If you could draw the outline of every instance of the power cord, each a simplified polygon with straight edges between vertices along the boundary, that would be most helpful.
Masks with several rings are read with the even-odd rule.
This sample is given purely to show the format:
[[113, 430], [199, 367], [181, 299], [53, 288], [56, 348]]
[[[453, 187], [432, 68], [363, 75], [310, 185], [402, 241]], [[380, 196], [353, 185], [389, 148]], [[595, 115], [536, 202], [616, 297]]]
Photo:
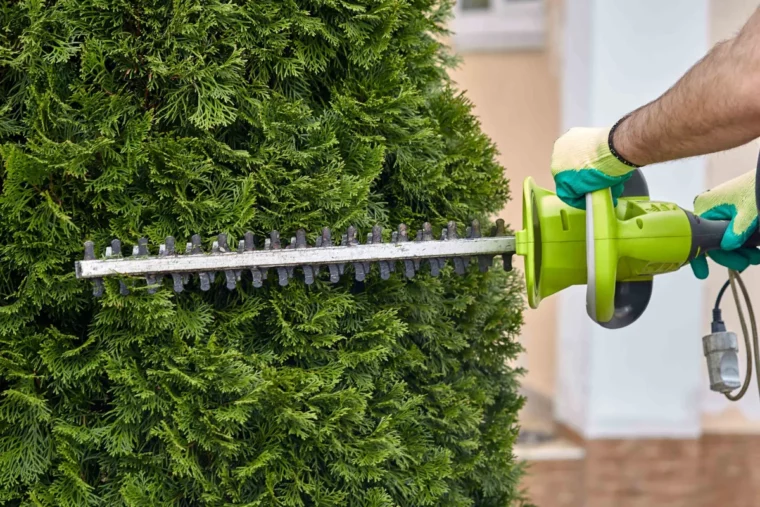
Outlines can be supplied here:
[[[711, 334], [702, 339], [708, 361], [711, 385], [711, 389], [722, 392], [730, 401], [738, 401], [745, 395], [751, 381], [754, 357], [754, 366], [759, 396], [760, 394], [760, 348], [758, 344], [758, 332], [754, 312], [749, 294], [739, 272], [729, 269], [729, 278], [719, 291], [713, 310], [713, 320], [711, 324]], [[720, 307], [721, 301], [729, 286], [736, 306], [743, 335], [746, 353], [746, 374], [740, 390], [735, 396], [730, 393], [735, 389], [733, 381], [734, 372], [738, 378], [738, 347], [735, 334], [727, 331], [724, 324]], [[751, 338], [740, 300], [739, 289], [742, 294], [749, 318], [751, 333]]]
[[[758, 336], [754, 313], [748, 292], [739, 272], [729, 269], [729, 279], [719, 291], [713, 311], [713, 320], [711, 326], [711, 333], [703, 338], [704, 353], [707, 361], [711, 389], [723, 393], [730, 401], [738, 401], [744, 396], [750, 384], [752, 375], [753, 358], [758, 391], [760, 396], [760, 353], [758, 345]], [[740, 390], [735, 396], [730, 393], [739, 387], [738, 350], [738, 340], [734, 333], [726, 331], [725, 325], [722, 320], [720, 305], [723, 296], [730, 285], [737, 310], [742, 330], [746, 353], [746, 374]], [[759, 153], [756, 166], [755, 193], [756, 205], [760, 213], [760, 155]], [[741, 290], [748, 313], [752, 335], [750, 339], [744, 314], [737, 289], [737, 284]]]

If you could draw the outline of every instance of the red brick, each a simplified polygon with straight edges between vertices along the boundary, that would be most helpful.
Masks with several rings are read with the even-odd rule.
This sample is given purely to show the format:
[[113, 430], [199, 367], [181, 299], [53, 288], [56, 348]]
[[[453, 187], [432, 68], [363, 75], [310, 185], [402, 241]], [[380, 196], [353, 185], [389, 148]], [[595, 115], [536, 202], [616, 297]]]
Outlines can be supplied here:
[[708, 435], [699, 440], [608, 440], [586, 442], [575, 440], [586, 448], [586, 458], [575, 461], [544, 461], [531, 463], [524, 483], [534, 504], [540, 507], [756, 507], [760, 505], [760, 436], [728, 435]]

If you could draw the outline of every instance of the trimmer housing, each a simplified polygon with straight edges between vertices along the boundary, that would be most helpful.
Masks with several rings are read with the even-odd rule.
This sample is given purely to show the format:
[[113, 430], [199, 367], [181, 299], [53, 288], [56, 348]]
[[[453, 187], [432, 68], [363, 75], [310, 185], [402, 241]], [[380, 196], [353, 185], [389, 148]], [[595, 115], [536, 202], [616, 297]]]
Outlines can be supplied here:
[[[532, 178], [525, 179], [523, 190], [523, 230], [516, 234], [517, 254], [525, 257], [525, 272], [528, 302], [531, 308], [537, 308], [542, 300], [572, 285], [587, 285], [587, 312], [590, 318], [604, 327], [614, 329], [630, 325], [642, 315], [650, 300], [654, 276], [676, 271], [700, 254], [719, 247], [728, 222], [704, 220], [673, 203], [650, 200], [647, 186], [643, 174], [638, 169], [627, 183], [624, 192], [615, 206], [609, 189], [588, 193], [585, 210], [569, 207], [552, 192], [538, 186]], [[749, 242], [758, 242], [756, 234]]]

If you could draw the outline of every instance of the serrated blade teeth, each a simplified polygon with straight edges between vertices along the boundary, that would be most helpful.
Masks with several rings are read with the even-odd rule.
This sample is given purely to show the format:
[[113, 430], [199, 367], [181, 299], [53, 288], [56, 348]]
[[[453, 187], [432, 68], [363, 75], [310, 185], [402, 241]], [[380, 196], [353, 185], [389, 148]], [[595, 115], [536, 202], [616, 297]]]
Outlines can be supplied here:
[[[259, 288], [263, 286], [263, 281], [266, 277], [266, 271], [256, 267], [250, 269], [252, 276], [253, 284], [255, 288]], [[252, 231], [247, 231], [244, 235], [244, 240], [243, 240], [245, 252], [253, 252], [256, 250], [254, 240], [254, 235]]]
[[[327, 227], [323, 228], [317, 246], [320, 248], [325, 248], [332, 247], [333, 245], [331, 230]], [[341, 267], [335, 264], [329, 264], [328, 266], [329, 278], [331, 283], [335, 284], [339, 282], [342, 271]]]
[[[311, 285], [314, 283], [315, 273], [315, 268], [310, 265], [305, 265], [302, 267], [304, 275], [304, 280], [307, 285]], [[296, 237], [295, 248], [300, 249], [307, 248], [306, 235], [305, 230], [300, 229], [297, 232]]]
[[[393, 262], [385, 261], [380, 260], [379, 263], [380, 276], [382, 280], [388, 280], [391, 274]], [[374, 225], [371, 236], [373, 244], [383, 243], [382, 228], [378, 225]]]
[[190, 244], [191, 248], [190, 254], [194, 255], [198, 255], [203, 253], [201, 244], [202, 242], [201, 238], [199, 234], [196, 234], [192, 236]]
[[227, 234], [222, 233], [217, 236], [217, 239], [215, 245], [218, 253], [224, 253], [229, 252], [228, 242], [227, 239]]
[[[164, 243], [165, 247], [164, 256], [171, 257], [176, 255], [176, 244], [174, 236], [167, 236]], [[171, 273], [173, 289], [176, 293], [181, 293], [184, 289], [184, 280], [182, 275], [177, 273]]]
[[[439, 258], [438, 261], [439, 267], [441, 270], [445, 269], [447, 263], [449, 259], [447, 258]], [[444, 242], [449, 240], [448, 239], [448, 232], [446, 228], [443, 228], [441, 232], [441, 237], [440, 241]]]
[[299, 229], [296, 234], [295, 240], [295, 244], [296, 248], [305, 248], [307, 247], [306, 240], [306, 234], [304, 229]]
[[505, 236], [506, 234], [505, 220], [500, 218], [496, 220], [496, 230], [494, 235], [497, 236]]
[[[122, 255], [122, 245], [120, 240], [115, 239], [111, 241], [110, 252], [106, 251], [106, 257], [110, 258], [114, 257], [119, 259]], [[120, 279], [119, 283], [120, 289], [120, 295], [125, 296], [129, 294], [129, 291], [124, 281]]]
[[[103, 295], [104, 291], [104, 283], [102, 278], [97, 278], [93, 280], [93, 297], [99, 298]], [[85, 244], [84, 260], [95, 260], [95, 256], [94, 243], [91, 241], [87, 241]]]
[[[423, 223], [423, 228], [421, 232], [423, 241], [431, 241], [433, 238], [432, 229], [432, 225], [428, 222]], [[419, 232], [418, 235], [420, 234]]]
[[[496, 222], [494, 236], [497, 237], [502, 237], [507, 236], [507, 232], [505, 223], [505, 219], [499, 218]], [[503, 269], [508, 272], [513, 271], [512, 260], [513, 254], [506, 253], [502, 255]]]
[[138, 255], [143, 256], [148, 256], [149, 254], [148, 243], [148, 239], [143, 237], [138, 240], [138, 245], [137, 247], [138, 251]]
[[[144, 257], [148, 257], [150, 254], [148, 246], [148, 239], [143, 237], [138, 239], [138, 244], [133, 247], [133, 256]], [[153, 274], [148, 274], [144, 277], [149, 288], [147, 293], [152, 294], [156, 292], [155, 286], [157, 283], [157, 277]]]
[[[267, 244], [265, 244], [265, 249], [272, 250], [277, 250], [281, 249], [281, 243], [280, 236], [278, 231], [275, 230], [270, 233], [270, 242]], [[289, 282], [288, 273], [286, 268], [281, 267], [276, 268], [278, 276], [278, 282], [280, 286], [287, 286]]]
[[[372, 262], [368, 261], [363, 263], [363, 268], [365, 275], [365, 277], [369, 275], [370, 274]], [[367, 240], [366, 244], [372, 244], [373, 242], [373, 234], [368, 232], [367, 236]]]
[[233, 290], [236, 288], [237, 282], [237, 277], [235, 271], [225, 271], [226, 285], [226, 286], [228, 290]]
[[326, 247], [332, 246], [332, 243], [331, 232], [329, 228], [325, 227], [322, 231], [321, 240], [321, 246]]
[[[378, 263], [379, 280], [388, 280], [395, 271], [397, 262], [401, 261], [403, 277], [413, 279], [427, 263], [430, 275], [439, 278], [451, 260], [454, 273], [465, 274], [471, 257], [477, 257], [479, 269], [486, 272], [492, 265], [494, 256], [502, 255], [505, 270], [511, 270], [511, 261], [514, 250], [514, 237], [500, 238], [508, 235], [504, 221], [500, 219], [489, 229], [491, 237], [483, 241], [480, 223], [474, 219], [466, 228], [466, 237], [460, 239], [456, 222], [448, 222], [441, 230], [437, 240], [431, 223], [425, 222], [412, 239], [407, 224], [399, 224], [397, 230], [389, 231], [390, 244], [384, 241], [383, 227], [376, 225], [364, 235], [353, 225], [348, 227], [344, 234], [335, 235], [341, 245], [336, 245], [330, 228], [325, 227], [310, 245], [305, 229], [298, 229], [285, 245], [278, 230], [271, 231], [264, 241], [263, 250], [257, 250], [254, 234], [249, 230], [237, 242], [224, 233], [216, 235], [209, 251], [204, 251], [201, 234], [192, 235], [183, 252], [178, 252], [175, 237], [167, 236], [157, 249], [157, 254], [151, 255], [147, 238], [139, 238], [136, 245], [130, 246], [132, 257], [122, 257], [122, 242], [114, 239], [105, 250], [105, 259], [97, 260], [93, 241], [85, 242], [83, 268], [77, 262], [77, 278], [92, 278], [94, 296], [101, 297], [105, 289], [104, 276], [141, 276], [147, 281], [149, 293], [157, 292], [165, 278], [171, 277], [173, 290], [178, 293], [185, 291], [192, 276], [197, 276], [201, 291], [210, 291], [217, 274], [224, 272], [224, 284], [229, 291], [237, 289], [245, 271], [250, 271], [254, 288], [263, 287], [269, 269], [275, 269], [279, 286], [287, 286], [297, 270], [308, 287], [316, 284], [322, 272], [327, 271], [330, 283], [337, 284], [349, 265], [353, 270], [353, 278], [358, 282], [365, 282], [372, 277], [372, 264]], [[124, 280], [119, 279], [119, 292], [125, 296], [130, 292]], [[129, 266], [122, 268], [118, 265], [123, 262]], [[366, 236], [366, 244], [359, 240]], [[180, 271], [172, 272], [174, 265]], [[331, 249], [321, 254], [321, 249]]]
[[[433, 237], [432, 226], [428, 221], [423, 224], [422, 235], [422, 241], [433, 241]], [[440, 272], [441, 266], [438, 259], [432, 258], [427, 261], [430, 268], [431, 275], [435, 277], [439, 276]]]
[[[204, 255], [202, 248], [202, 240], [200, 234], [196, 234], [191, 237], [191, 242], [188, 246], [190, 247], [190, 255]], [[201, 291], [209, 291], [211, 286], [211, 281], [209, 273], [205, 272], [199, 272], [198, 275], [200, 282], [200, 287]]]
[[[346, 247], [349, 246], [348, 239], [348, 235], [346, 234], [342, 234], [341, 237], [341, 241], [340, 246]], [[344, 263], [340, 264], [338, 264], [338, 270], [339, 276], [342, 276], [345, 272], [345, 270], [346, 264]]]
[[[396, 242], [399, 243], [404, 243], [409, 241], [408, 233], [408, 229], [406, 224], [401, 223], [398, 227]], [[413, 261], [405, 258], [404, 263], [404, 274], [407, 279], [412, 279], [415, 275], [415, 266]]]
[[[229, 246], [227, 234], [221, 233], [217, 236], [217, 240], [214, 244], [214, 248], [212, 253], [219, 254], [231, 253]], [[236, 289], [237, 282], [240, 277], [239, 271], [233, 270], [225, 270], [226, 288], [231, 291]]]
[[[154, 276], [150, 275], [146, 276], [146, 280], [149, 287], [148, 292], [150, 294], [154, 294], [158, 291], [158, 287], [162, 284], [164, 278], [164, 274], [159, 273]], [[165, 243], [160, 245], [159, 246], [159, 258], [165, 258], [167, 254], [167, 248]], [[146, 242], [147, 245], [147, 239]]]
[[[422, 230], [418, 230], [414, 241], [417, 242], [421, 242], [423, 239], [423, 232]], [[421, 267], [421, 260], [417, 259], [414, 259], [413, 262], [414, 263], [415, 271], [419, 272]]]
[[[478, 264], [480, 272], [487, 272], [493, 263], [493, 256], [478, 256]], [[472, 238], [482, 238], [480, 224], [478, 220], [472, 220]]]
[[166, 254], [167, 256], [171, 256], [175, 255], [175, 238], [171, 236], [167, 236], [165, 239]]
[[[453, 260], [455, 273], [459, 275], [464, 275], [466, 271], [465, 260], [460, 257], [454, 257]], [[457, 240], [458, 238], [457, 226], [456, 222], [450, 221], [447, 225], [447, 240]]]
[[[356, 236], [357, 232], [355, 226], [349, 226], [347, 233], [344, 237], [345, 238], [345, 242], [348, 247], [351, 247], [359, 245], [359, 242]], [[366, 276], [365, 267], [365, 263], [357, 262], [352, 264], [354, 268], [355, 280], [361, 282], [365, 280]]]

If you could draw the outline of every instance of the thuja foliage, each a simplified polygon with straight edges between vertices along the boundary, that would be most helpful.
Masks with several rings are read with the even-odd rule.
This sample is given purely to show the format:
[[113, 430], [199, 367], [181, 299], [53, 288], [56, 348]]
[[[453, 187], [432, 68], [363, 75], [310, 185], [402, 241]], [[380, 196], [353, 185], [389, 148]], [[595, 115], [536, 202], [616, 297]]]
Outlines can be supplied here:
[[366, 281], [279, 286], [273, 280], [254, 290], [249, 277], [232, 292], [219, 277], [211, 291], [201, 292], [196, 281], [178, 296], [168, 286], [151, 295], [139, 284], [125, 297], [118, 295], [118, 281], [108, 281], [104, 298], [92, 298], [90, 283], [75, 279], [74, 262], [82, 257], [84, 240], [94, 240], [99, 253], [113, 237], [123, 240], [127, 252], [141, 235], [157, 245], [169, 234], [182, 243], [198, 232], [208, 245], [219, 232], [238, 240], [249, 229], [262, 239], [274, 228], [287, 237], [304, 227], [313, 239], [324, 225], [339, 230], [354, 224], [365, 234], [372, 225], [417, 227], [430, 220], [438, 231], [447, 220], [487, 222], [510, 196], [491, 141], [482, 133], [469, 104], [446, 75], [454, 60], [442, 42], [451, 2], [435, 0], [3, 0], [0, 6], [0, 504], [10, 506], [505, 506], [515, 501], [520, 470], [511, 453], [521, 399], [515, 392], [518, 372], [507, 365], [520, 349], [513, 339], [521, 323], [522, 300], [517, 277], [497, 270], [457, 277], [450, 267], [437, 279], [424, 272], [410, 282], [398, 273], [383, 282], [375, 271]]

